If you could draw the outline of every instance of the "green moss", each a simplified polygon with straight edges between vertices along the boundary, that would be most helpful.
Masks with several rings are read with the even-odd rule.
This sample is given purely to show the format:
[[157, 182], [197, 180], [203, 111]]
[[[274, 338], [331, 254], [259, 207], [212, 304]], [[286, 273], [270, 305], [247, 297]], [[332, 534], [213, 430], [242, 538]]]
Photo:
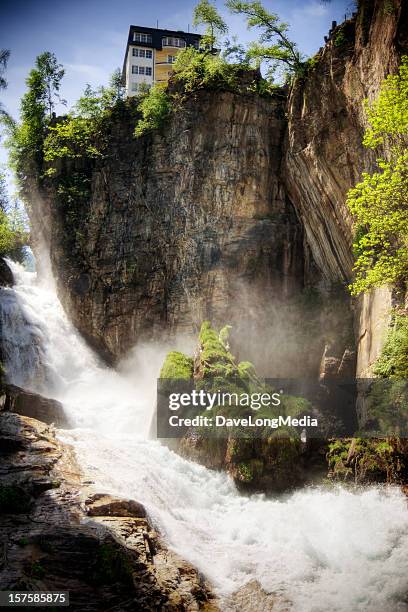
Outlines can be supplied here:
[[31, 501], [30, 495], [19, 486], [11, 485], [0, 485], [0, 514], [26, 513], [30, 511]]
[[172, 351], [167, 355], [161, 370], [160, 375], [160, 379], [174, 379], [187, 380], [193, 378], [193, 359], [188, 357], [182, 353], [177, 351]]

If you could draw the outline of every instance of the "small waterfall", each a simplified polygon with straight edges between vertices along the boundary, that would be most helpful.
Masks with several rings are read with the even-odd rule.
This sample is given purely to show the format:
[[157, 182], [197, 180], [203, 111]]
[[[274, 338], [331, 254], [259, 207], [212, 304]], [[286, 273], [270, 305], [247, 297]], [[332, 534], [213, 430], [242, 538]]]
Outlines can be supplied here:
[[[35, 275], [12, 263], [17, 285], [13, 289], [3, 289], [0, 296], [1, 321], [7, 344], [7, 369], [11, 380], [45, 389], [47, 395], [60, 400], [78, 427], [72, 431], [60, 432], [60, 436], [74, 446], [83, 469], [100, 490], [136, 499], [145, 504], [152, 519], [173, 549], [198, 567], [211, 581], [222, 599], [248, 582], [257, 580], [266, 591], [279, 594], [292, 604], [293, 612], [385, 612], [408, 611], [408, 515], [406, 499], [397, 488], [368, 487], [359, 491], [336, 487], [306, 488], [290, 495], [269, 499], [262, 495], [242, 497], [226, 474], [212, 472], [180, 457], [146, 435], [155, 394], [155, 379], [167, 347], [158, 345], [138, 347], [116, 371], [105, 367], [81, 339], [68, 321], [52, 287], [37, 284]], [[255, 602], [248, 610], [259, 610]]]
[[24, 304], [19, 291], [19, 286], [31, 287], [33, 275], [24, 271], [23, 267], [9, 260], [7, 262], [12, 270], [15, 282], [17, 277], [18, 287], [8, 288], [0, 288], [0, 323], [1, 353], [7, 379], [12, 384], [32, 390], [36, 389], [40, 390], [45, 388], [43, 364], [45, 358], [43, 350], [43, 331], [39, 325], [31, 323], [29, 313], [25, 313]]

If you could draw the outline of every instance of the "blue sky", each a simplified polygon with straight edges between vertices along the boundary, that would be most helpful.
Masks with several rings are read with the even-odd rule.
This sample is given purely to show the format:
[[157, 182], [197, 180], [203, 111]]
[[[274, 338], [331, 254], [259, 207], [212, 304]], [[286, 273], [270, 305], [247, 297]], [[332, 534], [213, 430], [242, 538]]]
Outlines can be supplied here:
[[[25, 79], [38, 54], [46, 50], [54, 52], [66, 70], [62, 90], [62, 97], [67, 99], [69, 107], [78, 98], [87, 83], [95, 86], [106, 83], [115, 68], [122, 65], [129, 24], [155, 27], [158, 18], [160, 27], [171, 29], [186, 29], [191, 22], [195, 0], [178, 0], [172, 1], [156, 0], [1, 0], [0, 47], [10, 49], [11, 55], [6, 77], [9, 83], [7, 91], [0, 94], [7, 109], [13, 116], [18, 117], [19, 101], [25, 90]], [[351, 10], [351, 0], [333, 0], [329, 3], [323, 3], [318, 0], [265, 0], [264, 5], [290, 24], [290, 34], [305, 54], [310, 55], [317, 51], [322, 44], [324, 35], [328, 32], [332, 20], [342, 21], [346, 12]], [[256, 37], [255, 31], [248, 32], [245, 23], [240, 17], [228, 14], [221, 1], [217, 0], [216, 4], [230, 25], [230, 35], [237, 35], [240, 42], [248, 42]], [[4, 148], [0, 153], [0, 163], [4, 163], [6, 158]]]

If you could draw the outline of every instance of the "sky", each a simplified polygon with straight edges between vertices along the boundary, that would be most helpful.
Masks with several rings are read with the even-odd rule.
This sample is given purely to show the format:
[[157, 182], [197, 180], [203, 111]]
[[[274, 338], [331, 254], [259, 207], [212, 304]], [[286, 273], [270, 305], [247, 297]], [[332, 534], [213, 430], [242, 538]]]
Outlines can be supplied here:
[[[62, 98], [66, 99], [69, 107], [79, 98], [87, 83], [96, 86], [107, 83], [110, 75], [116, 68], [122, 66], [128, 34], [129, 24], [156, 27], [157, 19], [161, 28], [186, 30], [192, 22], [192, 13], [196, 0], [0, 0], [0, 48], [10, 49], [11, 54], [6, 75], [8, 86], [7, 90], [1, 93], [1, 99], [8, 111], [17, 119], [19, 110], [19, 101], [25, 90], [25, 80], [35, 61], [36, 56], [44, 51], [54, 52], [66, 71], [61, 90]], [[265, 8], [278, 14], [282, 20], [290, 24], [290, 35], [305, 55], [312, 55], [320, 48], [333, 20], [342, 21], [351, 10], [351, 0], [332, 0], [326, 3], [319, 0], [263, 0]], [[229, 36], [236, 35], [239, 41], [245, 43], [256, 38], [256, 31], [248, 31], [242, 18], [228, 13], [222, 0], [215, 3], [230, 27]], [[4, 148], [0, 146], [0, 164], [4, 164], [7, 160]]]

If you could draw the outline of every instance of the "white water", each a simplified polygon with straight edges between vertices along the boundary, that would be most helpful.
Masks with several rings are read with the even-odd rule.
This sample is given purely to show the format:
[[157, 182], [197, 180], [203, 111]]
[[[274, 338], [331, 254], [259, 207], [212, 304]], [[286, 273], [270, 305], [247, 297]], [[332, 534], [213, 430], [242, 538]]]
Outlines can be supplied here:
[[[152, 518], [172, 548], [195, 565], [207, 576], [221, 596], [225, 596], [254, 579], [258, 580], [265, 590], [279, 593], [292, 603], [295, 612], [408, 611], [408, 513], [406, 499], [397, 489], [373, 487], [356, 492], [340, 488], [308, 488], [284, 498], [266, 500], [263, 496], [241, 497], [229, 478], [182, 459], [158, 443], [147, 439], [155, 388], [155, 377], [167, 347], [158, 346], [140, 347], [116, 372], [103, 366], [78, 336], [67, 320], [52, 287], [37, 287], [34, 274], [24, 272], [20, 266], [12, 264], [18, 286], [0, 291], [0, 320], [10, 341], [9, 374], [11, 381], [44, 391], [60, 400], [79, 427], [71, 432], [61, 432], [63, 438], [74, 444], [82, 467], [99, 489], [137, 499], [145, 504]], [[32, 374], [37, 369], [41, 373], [37, 382]], [[29, 342], [34, 339], [37, 347], [34, 352]]]

